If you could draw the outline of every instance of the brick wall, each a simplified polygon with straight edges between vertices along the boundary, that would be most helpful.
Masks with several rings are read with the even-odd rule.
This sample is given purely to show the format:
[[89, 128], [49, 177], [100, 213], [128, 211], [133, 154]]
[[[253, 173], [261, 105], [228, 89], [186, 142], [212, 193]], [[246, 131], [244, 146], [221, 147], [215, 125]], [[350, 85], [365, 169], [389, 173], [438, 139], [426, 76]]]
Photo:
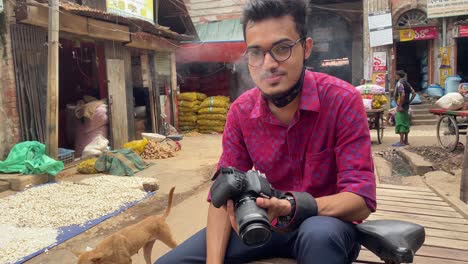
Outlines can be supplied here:
[[[7, 25], [5, 35], [6, 45], [0, 44], [0, 159], [3, 159], [8, 153], [12, 146], [20, 140], [20, 128], [17, 103], [15, 79], [10, 36], [9, 28]], [[8, 15], [13, 13], [12, 12], [9, 1], [5, 1], [6, 6], [5, 9], [5, 13], [7, 17], [6, 22], [9, 25], [11, 17]]]
[[223, 20], [234, 19], [239, 18], [241, 14], [241, 9], [245, 0], [183, 0], [186, 4], [188, 10], [194, 24], [204, 23]]

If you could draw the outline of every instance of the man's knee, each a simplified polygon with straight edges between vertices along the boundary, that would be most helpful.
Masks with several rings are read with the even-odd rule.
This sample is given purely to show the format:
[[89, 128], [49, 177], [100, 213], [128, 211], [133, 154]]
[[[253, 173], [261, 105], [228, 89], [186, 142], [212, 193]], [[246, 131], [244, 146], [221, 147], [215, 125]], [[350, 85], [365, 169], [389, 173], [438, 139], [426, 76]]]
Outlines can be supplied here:
[[345, 242], [352, 243], [356, 240], [355, 230], [352, 224], [344, 222], [336, 218], [320, 216], [316, 216], [307, 219], [303, 222], [298, 231], [298, 239], [302, 240], [303, 242], [308, 241], [316, 243], [320, 243], [321, 245], [334, 244], [339, 243], [339, 241], [345, 240]]

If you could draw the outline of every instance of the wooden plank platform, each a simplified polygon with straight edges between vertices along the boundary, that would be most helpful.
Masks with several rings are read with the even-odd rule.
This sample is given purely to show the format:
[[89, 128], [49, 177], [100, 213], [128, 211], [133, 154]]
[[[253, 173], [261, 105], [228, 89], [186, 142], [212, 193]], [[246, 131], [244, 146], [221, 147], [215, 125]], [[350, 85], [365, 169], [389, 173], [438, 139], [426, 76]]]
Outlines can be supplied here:
[[[457, 264], [468, 263], [468, 221], [463, 214], [459, 214], [459, 208], [453, 208], [440, 196], [428, 188], [401, 186], [395, 185], [379, 184], [377, 190], [378, 207], [377, 212], [371, 215], [368, 220], [391, 219], [402, 220], [419, 224], [425, 226], [426, 238], [424, 245], [416, 254], [414, 263], [419, 264]], [[356, 263], [384, 263], [371, 252], [363, 248]], [[293, 260], [281, 259], [273, 259], [254, 262], [251, 264], [292, 264], [297, 263]]]

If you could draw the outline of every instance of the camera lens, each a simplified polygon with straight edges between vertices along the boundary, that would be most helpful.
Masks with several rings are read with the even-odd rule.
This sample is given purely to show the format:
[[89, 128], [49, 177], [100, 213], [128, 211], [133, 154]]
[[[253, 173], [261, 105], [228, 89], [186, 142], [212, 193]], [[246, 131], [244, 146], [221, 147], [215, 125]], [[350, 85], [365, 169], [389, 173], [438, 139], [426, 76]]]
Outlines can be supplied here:
[[239, 229], [239, 234], [241, 238], [246, 245], [254, 247], [263, 245], [268, 242], [271, 238], [271, 229], [266, 210], [257, 206], [256, 203], [256, 198], [248, 195], [240, 198], [235, 204], [235, 211], [236, 219]]
[[271, 238], [271, 232], [269, 226], [270, 225], [266, 225], [263, 223], [252, 223], [245, 227], [240, 233], [241, 238], [246, 245], [254, 247], [261, 246], [267, 243]]

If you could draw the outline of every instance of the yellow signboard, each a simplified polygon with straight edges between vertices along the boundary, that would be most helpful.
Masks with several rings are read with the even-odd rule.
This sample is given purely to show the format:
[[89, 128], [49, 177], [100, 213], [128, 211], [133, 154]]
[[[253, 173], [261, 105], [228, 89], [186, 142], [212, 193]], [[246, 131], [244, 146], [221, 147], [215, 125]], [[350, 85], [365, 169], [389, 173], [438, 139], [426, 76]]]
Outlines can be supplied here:
[[107, 12], [127, 17], [138, 18], [149, 22], [154, 23], [154, 0], [106, 0], [107, 8]]
[[452, 75], [452, 68], [441, 68], [440, 71], [440, 85], [445, 88], [445, 81], [447, 78], [447, 77]]
[[439, 49], [441, 61], [441, 66], [450, 66], [451, 51], [451, 47], [442, 47]]

